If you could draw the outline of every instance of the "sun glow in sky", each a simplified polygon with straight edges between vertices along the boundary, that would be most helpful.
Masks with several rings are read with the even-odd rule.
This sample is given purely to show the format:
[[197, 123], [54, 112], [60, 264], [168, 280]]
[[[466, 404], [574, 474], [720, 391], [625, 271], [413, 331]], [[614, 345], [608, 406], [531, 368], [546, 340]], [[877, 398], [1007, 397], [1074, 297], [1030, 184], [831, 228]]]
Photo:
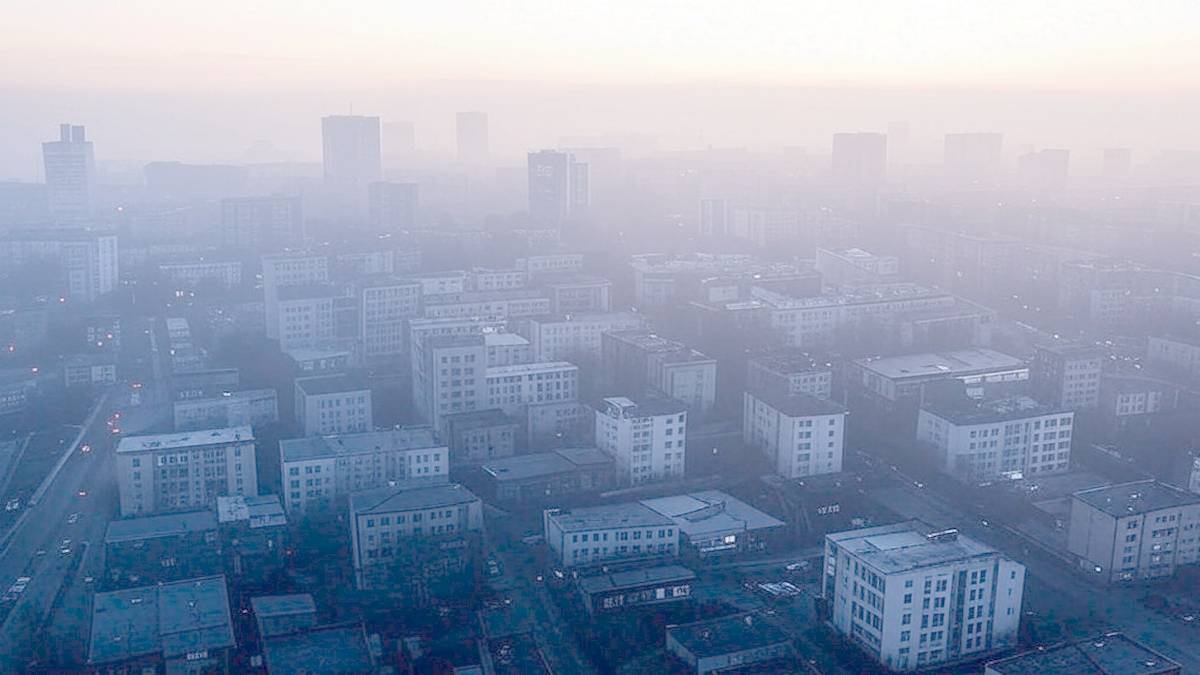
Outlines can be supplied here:
[[958, 0], [791, 0], [778, 1], [652, 0], [593, 2], [534, 0], [377, 0], [342, 2], [323, 0], [210, 0], [203, 2], [163, 0], [9, 0], [0, 7], [0, 84], [175, 88], [352, 86], [430, 79], [485, 79], [589, 82], [722, 81], [747, 83], [1092, 87], [1194, 84], [1200, 71], [1200, 2], [1167, 0], [1149, 2], [1024, 0], [981, 2]]

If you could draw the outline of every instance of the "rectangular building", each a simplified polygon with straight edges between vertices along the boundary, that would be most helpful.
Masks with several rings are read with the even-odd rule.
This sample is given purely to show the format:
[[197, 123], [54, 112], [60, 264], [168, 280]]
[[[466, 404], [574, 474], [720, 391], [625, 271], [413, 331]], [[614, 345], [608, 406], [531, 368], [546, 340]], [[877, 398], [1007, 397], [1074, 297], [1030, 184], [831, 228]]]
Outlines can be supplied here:
[[678, 555], [679, 535], [674, 521], [639, 503], [618, 504], [574, 509], [553, 509], [545, 511], [543, 520], [545, 539], [557, 563], [564, 567], [577, 567], [609, 562], [651, 559], [673, 559]]
[[791, 479], [842, 471], [843, 460], [846, 408], [834, 402], [803, 394], [785, 395], [747, 391], [744, 395], [743, 424], [743, 440], [747, 445], [758, 448], [767, 456], [778, 475]]
[[833, 367], [831, 362], [817, 358], [805, 352], [793, 351], [787, 351], [760, 355], [750, 358], [747, 365], [746, 391], [774, 391], [785, 395], [804, 394], [827, 400], [832, 397]]
[[177, 289], [193, 289], [205, 284], [224, 289], [233, 288], [242, 284], [242, 263], [238, 261], [200, 261], [162, 263], [158, 265], [159, 274]]
[[[753, 613], [743, 613], [688, 624], [668, 626], [666, 630], [666, 650], [689, 666], [687, 671], [702, 675], [709, 673], [735, 671], [748, 668], [765, 667], [774, 662], [783, 663], [794, 659], [797, 655], [791, 636], [765, 616]], [[792, 670], [784, 665], [781, 670]]]
[[392, 483], [428, 482], [435, 483], [448, 481], [447, 447], [439, 442], [432, 428], [427, 426], [414, 426], [390, 430], [280, 440], [280, 457], [284, 502], [288, 511], [293, 513], [336, 506], [337, 501], [352, 492], [386, 486]]
[[117, 445], [115, 459], [120, 501], [120, 513], [124, 517], [199, 508], [212, 508], [218, 496], [258, 494], [254, 434], [249, 426], [241, 426], [180, 433], [124, 437]]
[[300, 196], [271, 195], [267, 196], [229, 198], [221, 200], [221, 243], [226, 250], [241, 252], [265, 252], [299, 248], [304, 244], [305, 230]]
[[611, 488], [615, 484], [614, 463], [611, 457], [595, 448], [582, 447], [578, 448], [561, 448], [549, 452], [525, 454], [484, 462], [480, 465], [488, 498], [501, 502], [535, 503], [576, 496]]
[[104, 537], [104, 576], [101, 583], [105, 591], [140, 586], [152, 583], [163, 583], [216, 574], [222, 571], [222, 549], [217, 520], [211, 510], [198, 510], [110, 521]]
[[642, 505], [672, 520], [680, 531], [680, 554], [699, 559], [765, 550], [769, 543], [769, 539], [783, 528], [783, 522], [722, 491], [707, 490], [692, 493], [642, 500]]
[[657, 395], [682, 402], [693, 412], [701, 414], [711, 411], [716, 401], [717, 361], [679, 342], [667, 339], [646, 331], [617, 331], [602, 334], [602, 357], [605, 377], [612, 386], [629, 391], [637, 391], [648, 388]]
[[535, 360], [566, 360], [580, 365], [600, 363], [602, 351], [601, 337], [603, 333], [624, 330], [642, 330], [646, 328], [646, 321], [642, 315], [632, 313], [616, 312], [606, 313], [532, 318], [517, 323], [515, 331], [530, 341]]
[[679, 564], [660, 566], [586, 576], [579, 579], [577, 585], [588, 613], [592, 615], [684, 601], [690, 598], [692, 586], [696, 579], [695, 573]]
[[495, 408], [449, 415], [443, 419], [444, 437], [449, 447], [450, 464], [457, 467], [477, 466], [482, 462], [512, 456], [515, 451], [515, 442], [519, 427], [518, 423], [501, 410]]
[[682, 478], [685, 474], [686, 436], [687, 410], [681, 402], [663, 399], [646, 399], [636, 400], [625, 397], [604, 398], [602, 407], [595, 411], [595, 440], [597, 447], [615, 459], [618, 482], [623, 485], [634, 485], [649, 482]]
[[1105, 355], [1103, 351], [1091, 345], [1055, 344], [1056, 345], [1037, 345], [1032, 367], [1032, 377], [1035, 395], [1048, 404], [1071, 410], [1096, 408], [1099, 404], [1101, 373]]
[[295, 408], [298, 426], [304, 435], [345, 434], [368, 431], [374, 429], [371, 390], [368, 386], [344, 374], [312, 377], [297, 378], [295, 382]]
[[271, 424], [279, 421], [276, 389], [260, 389], [230, 392], [217, 397], [187, 399], [174, 402], [174, 423], [176, 431], [187, 431], [200, 429]]
[[1144, 480], [1083, 490], [1072, 495], [1068, 533], [1068, 551], [1078, 558], [1080, 566], [1096, 578], [1107, 583], [1151, 580], [1174, 575], [1177, 566], [1200, 563], [1200, 496], [1154, 480]]
[[1135, 673], [1139, 675], [1179, 675], [1183, 672], [1180, 664], [1152, 649], [1120, 633], [1112, 632], [1078, 641], [1049, 646], [1040, 646], [1035, 650], [987, 663], [983, 675], [1122, 675]]
[[1029, 381], [1029, 369], [1021, 359], [989, 349], [971, 349], [937, 353], [911, 354], [853, 361], [849, 365], [847, 378], [850, 386], [859, 389], [871, 397], [892, 403], [906, 399], [918, 399], [925, 385], [932, 382], [957, 379], [971, 388], [980, 388], [986, 384]]
[[829, 534], [825, 539], [825, 569], [822, 593], [833, 629], [853, 642], [885, 668], [898, 671], [912, 671], [981, 657], [1017, 645], [1026, 568], [995, 550], [954, 530], [930, 532], [918, 520]]

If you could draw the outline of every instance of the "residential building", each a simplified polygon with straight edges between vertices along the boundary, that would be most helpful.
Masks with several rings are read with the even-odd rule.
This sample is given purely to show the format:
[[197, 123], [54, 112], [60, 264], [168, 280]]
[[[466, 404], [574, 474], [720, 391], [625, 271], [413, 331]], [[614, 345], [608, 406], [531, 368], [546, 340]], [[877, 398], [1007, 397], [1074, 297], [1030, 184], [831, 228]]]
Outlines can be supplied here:
[[594, 410], [588, 405], [575, 401], [562, 401], [546, 403], [531, 403], [525, 407], [525, 420], [523, 439], [526, 445], [531, 448], [551, 448], [578, 443], [592, 443], [594, 439]]
[[674, 521], [639, 503], [631, 502], [619, 504], [572, 509], [551, 509], [544, 512], [543, 523], [546, 542], [556, 562], [563, 567], [577, 567], [623, 561], [673, 559], [678, 555], [679, 537]]
[[1125, 375], [1113, 373], [1101, 375], [1098, 413], [1110, 431], [1120, 431], [1136, 424], [1149, 425], [1155, 416], [1174, 411], [1180, 406], [1181, 390], [1179, 386], [1161, 379], [1135, 374]]
[[684, 405], [676, 401], [644, 398], [637, 400], [625, 397], [604, 398], [603, 406], [595, 411], [595, 440], [597, 447], [615, 459], [618, 482], [623, 485], [635, 485], [648, 482], [681, 478], [685, 475], [686, 433], [687, 410]]
[[427, 338], [412, 337], [412, 353], [415, 360], [412, 379], [414, 409], [427, 421], [440, 430], [445, 417], [458, 413], [471, 412], [486, 408], [487, 386], [486, 341], [481, 333], [432, 335]]
[[284, 351], [285, 355], [293, 362], [296, 372], [304, 376], [313, 375], [344, 374], [354, 361], [354, 354], [348, 350], [332, 348], [295, 348]]
[[443, 419], [444, 438], [448, 444], [450, 465], [457, 467], [477, 466], [484, 461], [512, 456], [515, 451], [515, 441], [518, 431], [518, 423], [501, 410], [493, 408], [449, 415]]
[[264, 664], [268, 675], [282, 675], [290, 673], [320, 672], [333, 673], [376, 673], [386, 668], [380, 665], [372, 644], [379, 636], [369, 636], [361, 621], [307, 627], [288, 634], [278, 634], [265, 638], [262, 643]]
[[552, 303], [545, 290], [519, 288], [504, 290], [455, 292], [428, 294], [423, 299], [422, 316], [429, 319], [479, 318], [505, 319], [547, 315], [550, 311]]
[[221, 200], [221, 242], [225, 250], [242, 252], [270, 252], [303, 247], [306, 234], [300, 196], [277, 195], [227, 198]]
[[112, 232], [77, 229], [40, 228], [36, 230], [8, 230], [0, 235], [0, 278], [5, 278], [12, 274], [32, 274], [35, 270], [55, 276], [48, 282], [55, 285], [40, 290], [44, 293], [59, 293], [61, 297], [89, 303], [117, 289], [119, 276], [118, 236]]
[[528, 154], [529, 217], [536, 223], [553, 226], [560, 226], [565, 222], [577, 216], [590, 205], [589, 164], [576, 161], [573, 153], [553, 150], [544, 150]]
[[581, 577], [576, 583], [586, 609], [590, 615], [619, 612], [628, 609], [634, 610], [649, 606], [676, 603], [690, 599], [696, 576], [690, 569], [679, 565], [664, 565], [653, 567], [610, 572]]
[[497, 408], [512, 416], [524, 418], [528, 406], [549, 403], [570, 403], [578, 400], [578, 389], [579, 367], [564, 361], [552, 361], [504, 366], [487, 367], [485, 375], [485, 385], [483, 405], [489, 408]]
[[571, 253], [545, 253], [516, 259], [515, 266], [525, 272], [528, 279], [532, 280], [548, 274], [578, 272], [582, 271], [584, 259], [583, 254]]
[[152, 583], [171, 582], [221, 573], [223, 565], [221, 541], [218, 535], [218, 523], [211, 510], [198, 510], [115, 520], [109, 523], [104, 539], [104, 576], [100, 583], [106, 591], [141, 586]]
[[485, 496], [500, 502], [515, 503], [546, 503], [554, 499], [571, 498], [582, 494], [609, 489], [615, 485], [615, 464], [610, 456], [592, 447], [562, 448], [547, 452], [526, 454], [485, 461], [480, 464]]
[[833, 366], [831, 362], [817, 358], [805, 352], [792, 351], [770, 353], [752, 357], [748, 360], [747, 367], [746, 390], [754, 392], [774, 392], [786, 395], [804, 394], [823, 399], [828, 399], [832, 397]]
[[1093, 346], [1071, 344], [1037, 345], [1032, 367], [1032, 382], [1036, 396], [1048, 404], [1072, 410], [1097, 408], [1099, 402], [1102, 364], [1105, 360], [1105, 352]]
[[535, 361], [566, 360], [578, 365], [599, 363], [602, 353], [602, 333], [623, 330], [645, 330], [646, 319], [640, 314], [621, 312], [585, 314], [530, 318], [516, 324], [515, 331], [530, 341]]
[[322, 118], [323, 168], [325, 185], [338, 207], [350, 209], [354, 213], [364, 213], [366, 209], [368, 184], [381, 180], [382, 171], [380, 121], [378, 117], [352, 115], [333, 115]]
[[242, 281], [242, 263], [238, 261], [214, 261], [199, 260], [162, 263], [158, 265], [159, 274], [177, 289], [192, 289], [205, 285], [209, 285], [224, 289], [230, 289], [240, 285]]
[[917, 424], [917, 440], [933, 451], [934, 461], [941, 471], [967, 482], [989, 481], [999, 478], [1033, 477], [1068, 471], [1070, 464], [1074, 412], [1055, 406], [1049, 406], [1027, 396], [975, 400], [965, 396], [932, 396], [921, 404]]
[[1078, 558], [1080, 567], [1096, 579], [1108, 583], [1152, 580], [1172, 576], [1179, 566], [1200, 563], [1200, 495], [1154, 480], [1143, 480], [1083, 490], [1072, 494], [1068, 532], [1068, 551]]
[[488, 367], [510, 366], [529, 363], [533, 362], [532, 349], [528, 340], [515, 333], [503, 333], [489, 332], [484, 334], [484, 343], [487, 353], [486, 363]]
[[106, 387], [116, 383], [116, 364], [112, 361], [116, 357], [99, 354], [78, 354], [67, 358], [64, 362], [63, 369], [64, 383], [67, 388]]
[[822, 282], [827, 286], [841, 288], [858, 284], [878, 284], [894, 278], [899, 274], [899, 259], [895, 256], [883, 256], [874, 254], [859, 248], [831, 249], [818, 247], [816, 251], [815, 268], [821, 275]]
[[1147, 353], [1147, 360], [1149, 365], [1164, 372], [1170, 372], [1176, 375], [1194, 380], [1200, 380], [1200, 340], [1176, 336], [1150, 336], [1148, 340]]
[[295, 409], [299, 430], [306, 436], [336, 434], [345, 434], [368, 431], [374, 429], [371, 388], [356, 379], [344, 374], [296, 378], [295, 384]]
[[283, 572], [289, 559], [287, 551], [289, 538], [288, 522], [279, 495], [239, 495], [218, 498], [216, 508], [228, 569], [241, 583], [257, 587], [268, 587], [276, 580], [275, 576]]
[[718, 303], [732, 302], [743, 298], [753, 284], [783, 284], [795, 295], [816, 295], [821, 293], [821, 279], [819, 273], [803, 270], [794, 264], [767, 262], [747, 254], [717, 254], [693, 253], [677, 255], [657, 254], [642, 254], [633, 256], [630, 265], [633, 275], [635, 305], [640, 308], [669, 307], [689, 302]]
[[265, 324], [268, 338], [279, 339], [279, 290], [286, 287], [328, 283], [329, 279], [329, 269], [328, 258], [323, 255], [289, 254], [266, 255], [262, 259], [262, 274], [264, 298]]
[[680, 625], [669, 625], [666, 630], [666, 648], [668, 652], [685, 663], [689, 672], [699, 675], [751, 668], [765, 668], [774, 663], [786, 663], [796, 658], [797, 653], [791, 636], [765, 615], [754, 613], [742, 613]]
[[897, 671], [913, 671], [982, 657], [1017, 645], [1026, 568], [989, 546], [952, 530], [932, 532], [919, 521], [909, 521], [830, 534], [825, 537], [825, 570], [822, 593], [830, 625], [885, 668]]
[[177, 370], [172, 374], [171, 381], [174, 400], [187, 400], [219, 397], [238, 390], [240, 379], [239, 371], [235, 368], [219, 368], [217, 369], [201, 369], [182, 371]]
[[777, 475], [787, 479], [803, 478], [808, 476], [841, 472], [843, 463], [845, 420], [849, 410], [839, 404], [805, 394], [786, 395], [769, 390], [764, 392], [745, 391], [742, 427], [744, 441], [748, 446], [756, 447], [765, 454]]
[[966, 384], [970, 393], [981, 392], [985, 385], [1028, 382], [1030, 376], [1028, 366], [1018, 358], [989, 349], [971, 349], [937, 353], [912, 354], [855, 360], [849, 364], [847, 378], [849, 385], [885, 405], [907, 400], [919, 399], [926, 385], [934, 382], [956, 380]]
[[386, 231], [409, 230], [416, 228], [419, 202], [419, 186], [415, 183], [402, 183], [377, 181], [368, 184], [368, 214], [372, 224], [376, 229]]
[[96, 178], [93, 143], [87, 140], [84, 126], [60, 124], [60, 140], [42, 143], [46, 190], [50, 213], [56, 224], [75, 225], [86, 225], [93, 215], [95, 207]]
[[698, 492], [641, 500], [640, 504], [670, 519], [677, 526], [680, 536], [679, 552], [681, 556], [702, 560], [764, 550], [769, 546], [771, 538], [780, 533], [784, 526], [783, 522], [722, 491], [707, 490]]
[[261, 389], [229, 392], [217, 397], [185, 399], [174, 402], [174, 425], [176, 431], [187, 431], [211, 428], [242, 426], [255, 426], [275, 423], [279, 421], [277, 396], [276, 389]]
[[316, 348], [333, 343], [337, 337], [336, 316], [335, 310], [341, 288], [331, 284], [306, 284], [286, 287], [279, 289], [276, 303], [278, 324], [273, 331], [279, 342], [281, 350], [304, 348]]
[[1006, 658], [988, 662], [983, 675], [1122, 675], [1134, 673], [1141, 675], [1181, 675], [1183, 671], [1179, 663], [1119, 632], [1111, 632], [1081, 640], [1046, 646]]
[[125, 517], [199, 508], [211, 508], [219, 496], [257, 494], [258, 488], [256, 469], [254, 434], [249, 426], [242, 426], [180, 433], [123, 437], [117, 445], [115, 456], [121, 515]]
[[166, 672], [177, 673], [230, 672], [232, 651], [237, 647], [232, 622], [225, 576], [211, 576], [95, 594], [92, 603], [90, 636], [87, 664], [98, 672]]
[[488, 291], [509, 290], [525, 288], [529, 281], [529, 275], [524, 268], [518, 267], [501, 269], [477, 267], [470, 269], [471, 279], [470, 288], [475, 291]]
[[602, 277], [573, 273], [566, 274], [545, 275], [538, 280], [538, 284], [546, 291], [550, 301], [550, 310], [545, 314], [570, 314], [607, 312], [611, 311], [611, 281]]
[[335, 508], [339, 500], [353, 492], [398, 484], [444, 483], [448, 480], [447, 447], [439, 442], [432, 428], [427, 426], [413, 426], [390, 430], [280, 440], [280, 458], [284, 503], [289, 513]]
[[[349, 514], [353, 564], [357, 587], [361, 589], [386, 586], [422, 542], [447, 550], [468, 547], [464, 538], [483, 529], [483, 502], [460, 484], [396, 489], [389, 486], [355, 493], [350, 497]], [[456, 571], [460, 573], [471, 561], [460, 560]]]
[[360, 324], [358, 331], [363, 357], [369, 361], [402, 358], [407, 355], [408, 320], [420, 315], [421, 291], [419, 283], [384, 276], [377, 276], [361, 280], [356, 284], [359, 298], [359, 313]]
[[711, 410], [716, 403], [717, 361], [679, 342], [661, 337], [648, 331], [616, 331], [602, 334], [601, 340], [605, 379], [612, 387], [629, 391], [648, 390], [658, 396], [674, 399], [683, 403], [694, 413], [703, 414]]
[[698, 225], [697, 232], [702, 237], [726, 237], [731, 230], [732, 206], [728, 199], [714, 198], [700, 199], [699, 206]]

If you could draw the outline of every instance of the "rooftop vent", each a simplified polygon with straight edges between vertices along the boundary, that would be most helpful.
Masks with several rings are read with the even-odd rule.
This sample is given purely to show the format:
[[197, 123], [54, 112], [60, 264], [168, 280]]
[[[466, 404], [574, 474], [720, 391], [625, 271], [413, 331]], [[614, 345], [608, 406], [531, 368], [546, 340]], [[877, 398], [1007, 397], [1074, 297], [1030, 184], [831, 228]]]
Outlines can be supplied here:
[[934, 543], [940, 543], [956, 541], [958, 536], [958, 529], [949, 529], [930, 533], [926, 535], [927, 540]]

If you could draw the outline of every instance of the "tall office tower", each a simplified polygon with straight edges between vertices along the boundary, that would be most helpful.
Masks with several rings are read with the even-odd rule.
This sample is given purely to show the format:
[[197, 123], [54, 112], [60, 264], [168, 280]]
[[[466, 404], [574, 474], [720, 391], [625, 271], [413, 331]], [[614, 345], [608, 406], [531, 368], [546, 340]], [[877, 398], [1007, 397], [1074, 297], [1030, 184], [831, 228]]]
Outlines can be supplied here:
[[572, 153], [551, 150], [528, 153], [528, 174], [529, 210], [531, 219], [538, 223], [557, 226], [590, 205], [590, 191], [588, 165], [576, 161]]
[[393, 121], [382, 124], [382, 131], [383, 157], [389, 160], [406, 159], [412, 157], [416, 150], [415, 137], [415, 124], [411, 121]]
[[698, 228], [699, 235], [703, 237], [723, 237], [727, 235], [730, 229], [731, 213], [731, 203], [725, 199], [700, 199], [700, 206]]
[[270, 196], [231, 198], [221, 200], [222, 226], [222, 244], [225, 248], [246, 252], [269, 252], [302, 246], [305, 232], [300, 196], [272, 195]]
[[1102, 175], [1106, 179], [1119, 180], [1127, 178], [1131, 172], [1132, 164], [1132, 150], [1128, 148], [1108, 148], [1103, 150]]
[[368, 212], [371, 222], [376, 228], [389, 230], [400, 229], [410, 229], [415, 227], [419, 190], [418, 184], [389, 182], [372, 182], [368, 188]]
[[60, 124], [60, 140], [43, 143], [43, 154], [48, 200], [51, 216], [57, 224], [85, 224], [91, 216], [94, 208], [95, 173], [93, 143], [86, 140], [84, 126]]
[[1066, 187], [1069, 168], [1069, 150], [1063, 149], [1044, 149], [1020, 155], [1018, 162], [1018, 170], [1023, 182], [1032, 187], [1046, 189], [1061, 189]]
[[832, 171], [835, 179], [844, 184], [856, 186], [878, 186], [884, 182], [886, 175], [887, 153], [887, 135], [870, 132], [838, 133], [833, 135]]
[[324, 182], [338, 208], [349, 209], [354, 213], [365, 213], [367, 200], [367, 185], [382, 178], [380, 118], [371, 116], [335, 115], [322, 118]]
[[944, 168], [947, 178], [953, 181], [967, 183], [994, 180], [1000, 170], [1003, 135], [999, 133], [954, 133], [944, 135]]
[[487, 162], [490, 156], [488, 118], [486, 114], [481, 112], [461, 112], [456, 115], [457, 158], [459, 162], [470, 164], [482, 164]]

